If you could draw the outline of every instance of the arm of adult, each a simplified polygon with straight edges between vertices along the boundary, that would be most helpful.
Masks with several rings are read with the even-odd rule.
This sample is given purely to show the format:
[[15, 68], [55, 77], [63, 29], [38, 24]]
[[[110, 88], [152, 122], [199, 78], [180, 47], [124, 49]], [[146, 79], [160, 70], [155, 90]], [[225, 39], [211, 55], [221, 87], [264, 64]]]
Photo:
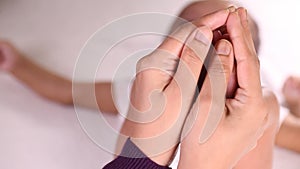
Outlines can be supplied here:
[[[228, 61], [223, 61], [224, 72], [214, 68], [214, 62], [208, 70], [208, 75], [204, 82], [202, 89], [197, 99], [198, 104], [195, 104], [187, 120], [186, 126], [193, 126], [188, 130], [184, 130], [183, 140], [181, 148], [181, 152], [179, 168], [193, 168], [226, 169], [233, 168], [241, 158], [256, 146], [258, 141], [264, 133], [268, 125], [269, 114], [268, 105], [264, 99], [261, 84], [260, 85], [259, 63], [249, 29], [245, 9], [239, 8], [237, 11], [230, 13], [226, 25], [231, 41], [233, 54], [227, 55], [217, 55], [222, 60], [227, 59], [234, 55], [237, 65], [236, 70], [238, 87], [233, 98], [226, 99], [223, 114], [218, 126], [214, 133], [204, 142], [200, 142], [203, 135], [203, 129], [208, 127], [213, 124], [207, 124], [207, 117], [220, 112], [214, 112], [214, 106], [222, 106], [221, 104], [212, 102], [212, 98], [215, 97], [216, 91], [212, 91], [211, 85], [216, 82], [210, 80], [214, 76], [224, 76], [227, 81], [230, 77], [231, 70], [229, 65], [233, 65]], [[222, 90], [223, 93], [217, 92], [217, 95], [222, 95], [225, 100], [226, 90]], [[217, 52], [219, 46], [217, 45]]]
[[[121, 137], [120, 146], [122, 147], [129, 137], [132, 142], [148, 157], [154, 162], [162, 166], [167, 166], [171, 161], [180, 139], [181, 132], [183, 124], [193, 102], [198, 79], [204, 61], [209, 50], [213, 37], [213, 31], [226, 23], [230, 10], [224, 9], [203, 17], [192, 23], [185, 24], [168, 37], [154, 52], [140, 60], [137, 65], [137, 74], [132, 88], [131, 97], [131, 104], [129, 109], [127, 118], [122, 128], [123, 140]], [[107, 167], [115, 165], [120, 156], [116, 160], [108, 164]], [[143, 158], [141, 157], [134, 157], [130, 156], [129, 158]], [[126, 163], [122, 166], [126, 168]], [[127, 165], [133, 166], [131, 163]]]

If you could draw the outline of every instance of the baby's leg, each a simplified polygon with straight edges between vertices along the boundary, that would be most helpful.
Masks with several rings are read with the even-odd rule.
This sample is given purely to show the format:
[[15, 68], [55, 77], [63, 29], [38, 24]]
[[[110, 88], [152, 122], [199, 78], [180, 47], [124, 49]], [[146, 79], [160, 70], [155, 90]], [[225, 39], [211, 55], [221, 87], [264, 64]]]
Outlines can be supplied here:
[[236, 165], [235, 169], [267, 169], [271, 169], [272, 167], [273, 153], [275, 138], [276, 135], [278, 130], [279, 108], [279, 106], [275, 96], [271, 93], [269, 91], [266, 95], [266, 101], [268, 102], [270, 113], [268, 119], [270, 123], [264, 134], [258, 142], [256, 148], [251, 151], [241, 159], [237, 165]]
[[285, 83], [282, 91], [285, 98], [286, 103], [288, 107], [289, 108], [291, 113], [298, 117], [300, 117], [300, 78], [294, 77], [289, 77], [286, 81]]
[[276, 143], [277, 145], [300, 153], [300, 118], [298, 118], [290, 114], [283, 122], [277, 135], [276, 139]]

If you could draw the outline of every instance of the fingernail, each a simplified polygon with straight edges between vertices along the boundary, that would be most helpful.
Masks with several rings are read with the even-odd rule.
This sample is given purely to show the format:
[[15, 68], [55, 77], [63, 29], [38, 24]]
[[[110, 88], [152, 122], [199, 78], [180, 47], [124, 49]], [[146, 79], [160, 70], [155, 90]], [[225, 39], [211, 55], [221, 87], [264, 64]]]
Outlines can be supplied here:
[[235, 10], [237, 9], [233, 6], [231, 6], [227, 8], [230, 13], [237, 11]]
[[204, 26], [202, 27], [197, 28], [196, 32], [195, 37], [196, 40], [201, 42], [206, 45], [209, 45], [210, 43], [210, 38], [206, 36], [205, 35], [210, 32], [208, 32], [209, 28]]
[[217, 46], [216, 53], [219, 55], [229, 55], [231, 51], [230, 45], [228, 44], [229, 43], [221, 40]]

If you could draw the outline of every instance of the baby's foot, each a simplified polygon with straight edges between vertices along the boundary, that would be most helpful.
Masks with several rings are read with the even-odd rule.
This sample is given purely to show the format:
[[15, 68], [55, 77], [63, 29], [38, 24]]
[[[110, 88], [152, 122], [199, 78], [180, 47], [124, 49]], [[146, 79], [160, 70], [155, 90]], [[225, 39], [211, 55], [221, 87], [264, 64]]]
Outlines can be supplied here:
[[289, 77], [286, 81], [283, 87], [283, 89], [282, 91], [285, 98], [286, 104], [290, 110], [295, 116], [300, 117], [300, 78], [294, 77]]
[[20, 54], [18, 52], [10, 43], [6, 42], [0, 41], [0, 70], [8, 71], [12, 71], [16, 66], [16, 64], [20, 57]]

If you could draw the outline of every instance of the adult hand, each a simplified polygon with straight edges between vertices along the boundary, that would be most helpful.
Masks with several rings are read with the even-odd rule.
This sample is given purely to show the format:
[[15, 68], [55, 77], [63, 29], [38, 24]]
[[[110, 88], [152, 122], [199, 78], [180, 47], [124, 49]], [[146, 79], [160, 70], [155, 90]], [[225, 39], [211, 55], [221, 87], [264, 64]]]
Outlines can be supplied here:
[[[225, 40], [221, 40], [216, 46], [217, 54], [220, 46], [225, 46], [230, 51], [225, 54], [219, 54], [216, 58], [220, 59], [224, 69], [223, 71], [214, 68], [216, 62], [213, 61], [212, 65], [208, 71], [208, 75], [204, 82], [204, 84], [195, 104], [192, 109], [183, 132], [183, 139], [181, 149], [179, 168], [207, 168], [211, 169], [216, 168], [231, 168], [248, 152], [255, 147], [259, 138], [261, 137], [267, 124], [268, 114], [267, 105], [263, 97], [260, 81], [259, 68], [259, 63], [254, 46], [248, 24], [246, 9], [240, 8], [235, 12], [230, 13], [226, 24], [228, 33], [232, 44]], [[226, 90], [213, 91], [211, 86], [217, 81], [211, 81], [212, 76], [225, 76], [228, 83], [233, 63], [232, 58], [234, 55], [237, 65], [236, 69], [238, 86], [233, 99], [226, 99], [225, 106], [218, 103], [212, 102], [213, 98], [217, 96], [225, 98], [226, 94]], [[209, 116], [214, 116], [218, 118], [219, 112], [215, 112], [217, 106], [225, 107], [218, 126], [213, 135], [208, 135], [205, 132], [207, 128], [213, 127], [207, 120]]]
[[145, 154], [157, 163], [163, 165], [167, 165], [170, 161], [179, 142], [182, 128], [186, 117], [194, 100], [195, 92], [199, 75], [213, 38], [213, 31], [226, 23], [230, 10], [224, 9], [201, 18], [195, 22], [184, 25], [162, 43], [154, 52], [140, 60], [137, 65], [137, 74], [132, 88], [131, 99], [131, 104], [129, 110], [127, 119], [123, 125], [122, 134], [131, 137], [131, 139]]

